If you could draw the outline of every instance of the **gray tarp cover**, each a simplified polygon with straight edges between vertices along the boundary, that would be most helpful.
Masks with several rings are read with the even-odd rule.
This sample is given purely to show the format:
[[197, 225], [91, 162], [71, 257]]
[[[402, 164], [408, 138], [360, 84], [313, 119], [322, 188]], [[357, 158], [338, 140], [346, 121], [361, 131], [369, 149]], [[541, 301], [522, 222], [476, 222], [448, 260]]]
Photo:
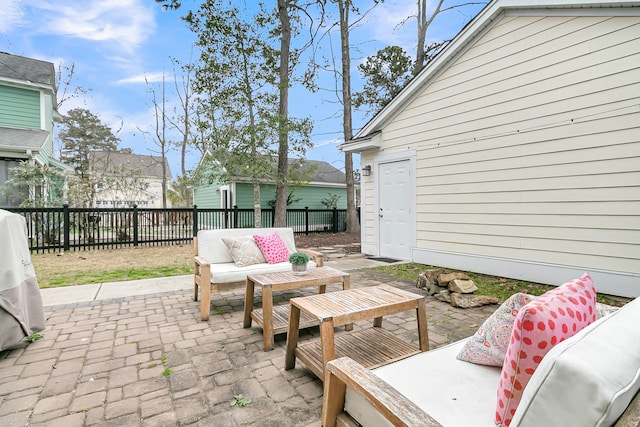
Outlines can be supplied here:
[[42, 300], [31, 259], [27, 241], [26, 222], [22, 216], [0, 209], [0, 351], [20, 344], [27, 336], [45, 329], [45, 319]]

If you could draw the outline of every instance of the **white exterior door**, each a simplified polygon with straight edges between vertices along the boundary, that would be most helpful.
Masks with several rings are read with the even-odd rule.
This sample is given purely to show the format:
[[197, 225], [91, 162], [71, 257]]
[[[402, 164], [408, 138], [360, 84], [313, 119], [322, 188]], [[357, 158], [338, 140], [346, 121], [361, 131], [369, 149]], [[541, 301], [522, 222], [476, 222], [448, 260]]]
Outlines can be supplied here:
[[404, 160], [379, 164], [378, 174], [379, 178], [378, 189], [379, 187], [378, 208], [380, 256], [411, 261], [411, 248], [413, 224], [411, 222], [411, 205], [412, 201], [410, 160]]

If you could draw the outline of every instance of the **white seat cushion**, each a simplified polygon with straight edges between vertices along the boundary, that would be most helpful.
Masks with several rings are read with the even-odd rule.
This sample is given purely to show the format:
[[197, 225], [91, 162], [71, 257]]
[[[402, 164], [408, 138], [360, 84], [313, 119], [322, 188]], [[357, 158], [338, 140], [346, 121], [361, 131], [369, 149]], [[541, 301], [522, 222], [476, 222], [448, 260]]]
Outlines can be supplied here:
[[[259, 264], [254, 264], [243, 267], [239, 267], [233, 262], [224, 263], [211, 264], [211, 283], [215, 284], [224, 283], [229, 283], [238, 282], [246, 280], [247, 275], [267, 273], [274, 272], [291, 271], [292, 267], [291, 263], [287, 262], [272, 264], [263, 263]], [[316, 267], [315, 262], [311, 261], [307, 265], [308, 270]]]
[[[444, 426], [459, 426], [494, 427], [494, 417], [496, 401], [496, 392], [501, 371], [499, 367], [479, 365], [455, 359], [467, 340], [462, 340], [455, 343], [402, 360], [376, 369], [372, 371], [429, 414]], [[359, 395], [348, 388], [345, 403], [346, 411], [363, 426], [393, 426], [376, 411]]]

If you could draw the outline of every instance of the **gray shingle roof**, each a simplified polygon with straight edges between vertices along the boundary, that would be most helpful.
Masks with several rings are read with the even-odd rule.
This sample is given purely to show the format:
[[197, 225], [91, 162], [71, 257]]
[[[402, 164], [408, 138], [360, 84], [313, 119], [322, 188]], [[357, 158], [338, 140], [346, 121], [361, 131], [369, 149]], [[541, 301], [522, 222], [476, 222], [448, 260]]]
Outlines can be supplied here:
[[43, 130], [21, 129], [4, 127], [0, 127], [0, 149], [24, 152], [29, 149], [35, 151], [41, 150], [49, 135], [49, 132]]
[[[313, 172], [311, 176], [310, 182], [316, 183], [339, 184], [346, 184], [346, 177], [345, 173], [334, 167], [330, 164], [324, 161], [297, 159], [289, 158], [288, 161], [290, 168], [297, 164], [300, 164], [300, 171], [304, 172], [309, 170], [309, 168], [314, 168]], [[249, 177], [248, 175], [243, 173], [237, 173], [232, 176], [240, 179]], [[273, 168], [277, 169], [277, 159], [273, 158]]]
[[[91, 153], [97, 164], [108, 164], [109, 167], [124, 166], [131, 170], [139, 170], [143, 176], [162, 179], [162, 157], [158, 156], [142, 155], [123, 152], [105, 152], [101, 151]], [[171, 171], [168, 163], [165, 157], [167, 175], [167, 179], [171, 181]]]
[[[302, 170], [305, 170], [311, 167], [315, 168], [311, 178], [311, 182], [338, 183], [346, 183], [346, 174], [325, 161], [307, 160], [302, 160]], [[292, 159], [289, 159], [291, 165]], [[292, 160], [297, 161], [299, 160]]]
[[24, 57], [10, 54], [5, 52], [0, 52], [0, 77], [8, 78], [17, 80], [54, 86], [55, 82], [55, 70], [53, 64], [49, 62]]

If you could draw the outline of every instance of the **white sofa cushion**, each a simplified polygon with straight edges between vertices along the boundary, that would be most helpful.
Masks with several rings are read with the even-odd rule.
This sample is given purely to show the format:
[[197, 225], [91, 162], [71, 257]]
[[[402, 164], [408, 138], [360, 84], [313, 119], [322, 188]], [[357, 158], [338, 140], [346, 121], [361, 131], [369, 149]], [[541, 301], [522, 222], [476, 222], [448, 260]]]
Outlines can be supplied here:
[[521, 402], [514, 416], [511, 426], [530, 427], [543, 425], [548, 426], [578, 427], [587, 426], [610, 426], [618, 419], [640, 388], [640, 298], [636, 298], [622, 309], [593, 323], [574, 336], [557, 345], [544, 357], [524, 391]]
[[200, 230], [197, 235], [198, 255], [203, 257], [212, 264], [227, 263], [233, 263], [233, 259], [227, 247], [222, 240], [223, 237], [234, 238], [245, 236], [260, 235], [269, 235], [274, 233], [278, 233], [290, 252], [296, 252], [293, 230], [290, 228], [240, 228], [238, 229], [228, 229]]
[[[239, 267], [233, 262], [226, 263], [210, 264], [211, 274], [211, 283], [232, 283], [246, 280], [247, 275], [287, 271], [292, 271], [292, 266], [289, 262], [285, 262], [273, 264], [262, 263], [260, 264], [254, 264], [243, 267]], [[311, 261], [306, 265], [309, 270], [316, 267], [316, 263]]]
[[[429, 414], [444, 426], [457, 426], [494, 427], [494, 419], [496, 400], [496, 392], [501, 369], [497, 367], [480, 365], [458, 360], [456, 356], [467, 340], [461, 341], [407, 358], [376, 369], [372, 371]], [[376, 411], [359, 395], [348, 388], [345, 401], [345, 407], [348, 413], [363, 426], [393, 426]]]

